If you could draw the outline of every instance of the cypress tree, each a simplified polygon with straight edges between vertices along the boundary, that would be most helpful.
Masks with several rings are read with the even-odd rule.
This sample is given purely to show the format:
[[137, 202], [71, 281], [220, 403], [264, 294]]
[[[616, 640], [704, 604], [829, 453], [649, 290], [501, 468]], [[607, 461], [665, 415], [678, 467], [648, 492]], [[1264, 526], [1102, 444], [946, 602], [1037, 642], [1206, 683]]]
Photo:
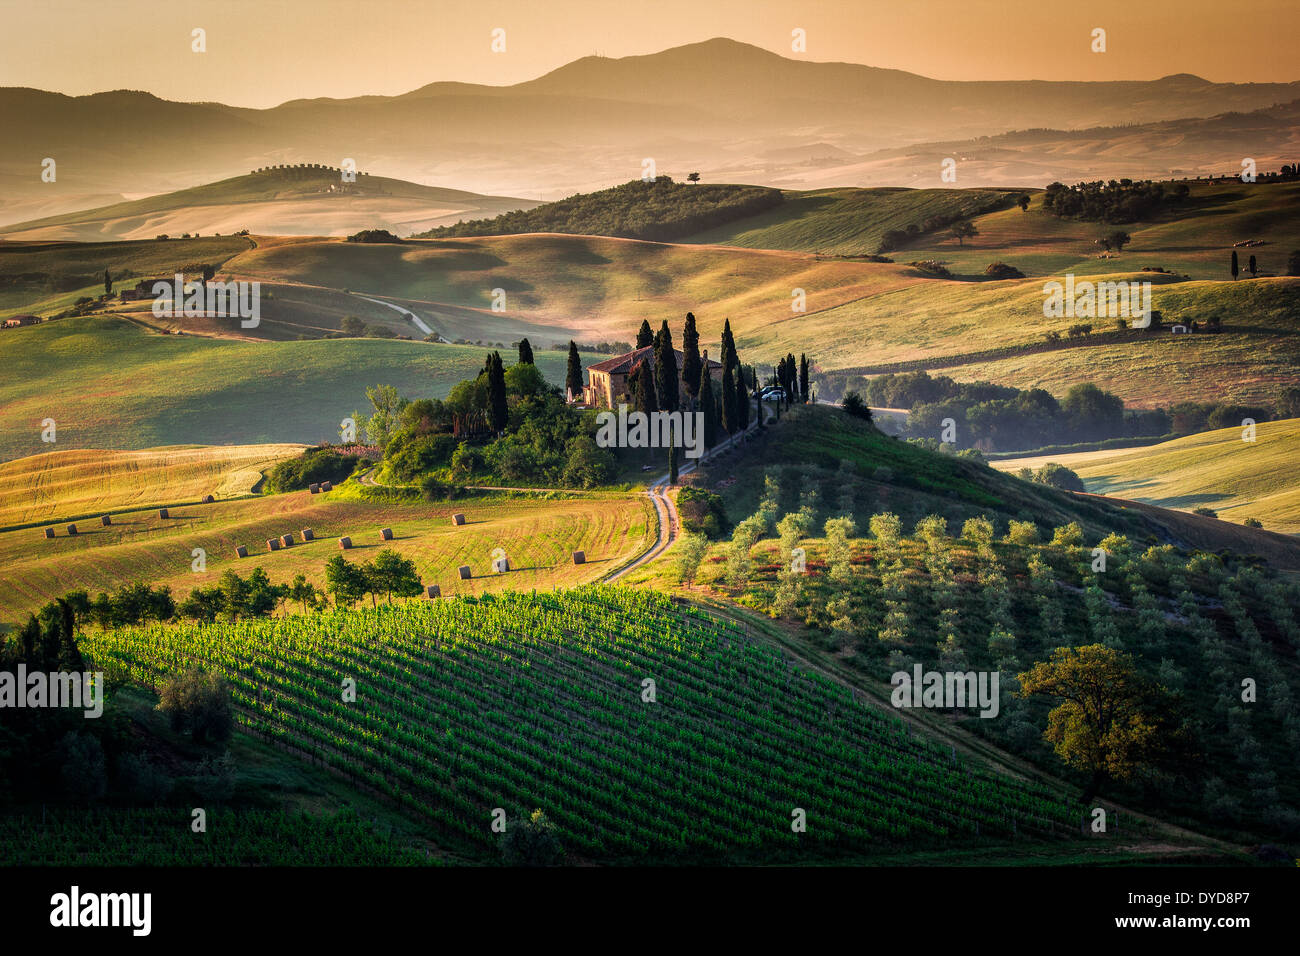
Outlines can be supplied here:
[[730, 435], [737, 430], [736, 383], [732, 365], [724, 364], [722, 383], [721, 408], [722, 412], [721, 421], [722, 428]]
[[801, 353], [799, 371], [799, 382], [801, 402], [806, 404], [809, 400], [809, 365], [806, 354]]
[[638, 331], [636, 341], [636, 348], [638, 349], [650, 346], [653, 342], [653, 333], [647, 319], [643, 321]]
[[1234, 250], [1231, 254], [1231, 262], [1230, 269], [1232, 277], [1234, 280], [1238, 277], [1239, 271], [1238, 253]]
[[493, 431], [500, 433], [504, 430], [508, 422], [508, 406], [503, 364], [499, 352], [494, 351], [488, 360], [489, 418]]
[[576, 344], [572, 339], [569, 344], [569, 349], [566, 379], [566, 387], [572, 399], [576, 400], [580, 399], [583, 389], [583, 378], [581, 362]]
[[660, 408], [665, 411], [676, 411], [679, 407], [679, 383], [677, 365], [670, 330], [665, 319], [657, 336], [655, 366], [655, 385]]
[[531, 346], [527, 338], [522, 338], [518, 344], [518, 350], [519, 362], [525, 364], [535, 364]]
[[106, 296], [112, 294], [112, 283], [109, 270], [105, 268], [104, 277], [104, 288]]
[[733, 334], [731, 330], [728, 317], [724, 322], [724, 328], [721, 339], [722, 349], [722, 353], [721, 364], [726, 368], [737, 364], [738, 358]]
[[707, 349], [703, 354], [699, 383], [697, 389], [697, 399], [700, 403], [703, 423], [704, 444], [706, 448], [712, 448], [717, 442], [717, 407], [713, 391]]
[[752, 395], [754, 402], [755, 413], [757, 416], [757, 426], [760, 431], [764, 428], [764, 411], [757, 371], [755, 367], [752, 386]]
[[678, 480], [678, 452], [676, 439], [670, 443], [669, 452], [669, 483], [673, 485], [677, 484]]
[[746, 374], [743, 366], [738, 365], [735, 383], [735, 392], [736, 420], [738, 428], [743, 431], [749, 426], [749, 391], [746, 384]]
[[681, 373], [687, 395], [693, 400], [698, 393], [700, 370], [699, 336], [697, 330], [693, 313], [688, 312], [686, 318], [683, 334], [683, 360]]
[[633, 401], [633, 411], [652, 413], [659, 410], [653, 377], [647, 361], [641, 360], [637, 364], [630, 378]]

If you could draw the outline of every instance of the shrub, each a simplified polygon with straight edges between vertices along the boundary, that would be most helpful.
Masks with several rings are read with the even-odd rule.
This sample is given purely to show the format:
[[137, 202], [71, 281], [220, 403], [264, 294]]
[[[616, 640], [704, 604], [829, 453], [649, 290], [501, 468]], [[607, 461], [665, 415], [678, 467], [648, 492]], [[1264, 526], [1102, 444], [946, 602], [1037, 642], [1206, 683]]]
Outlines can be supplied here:
[[1039, 539], [1038, 527], [1031, 521], [1025, 521], [1011, 520], [1005, 540], [1010, 543], [1022, 546], [1031, 546], [1038, 543]]
[[873, 420], [871, 410], [857, 391], [851, 390], [846, 392], [841, 403], [841, 407], [849, 415], [869, 422]]
[[300, 457], [279, 462], [266, 477], [266, 489], [272, 493], [279, 493], [307, 488], [310, 484], [328, 481], [334, 483], [342, 482], [350, 476], [360, 459], [355, 455], [342, 453], [329, 447], [308, 448]]
[[202, 743], [211, 740], [221, 741], [229, 738], [233, 725], [233, 715], [230, 690], [226, 681], [219, 674], [208, 674], [197, 668], [191, 668], [185, 672], [167, 679], [160, 690], [160, 701], [156, 708], [168, 717], [173, 731], [189, 731], [195, 742]]
[[556, 828], [538, 808], [525, 820], [509, 825], [502, 841], [503, 859], [506, 865], [520, 867], [537, 867], [557, 865], [563, 861], [564, 850]]
[[990, 277], [996, 279], [1020, 279], [1025, 277], [1023, 272], [1017, 268], [1008, 264], [1000, 262], [995, 262], [986, 267], [985, 274]]
[[1039, 469], [1034, 478], [1036, 482], [1062, 490], [1082, 492], [1086, 489], [1084, 484], [1075, 472], [1064, 466], [1054, 462], [1049, 462]]
[[679, 493], [676, 502], [683, 530], [689, 532], [700, 533], [711, 539], [717, 539], [726, 529], [728, 522], [722, 497], [709, 491], [685, 486]]

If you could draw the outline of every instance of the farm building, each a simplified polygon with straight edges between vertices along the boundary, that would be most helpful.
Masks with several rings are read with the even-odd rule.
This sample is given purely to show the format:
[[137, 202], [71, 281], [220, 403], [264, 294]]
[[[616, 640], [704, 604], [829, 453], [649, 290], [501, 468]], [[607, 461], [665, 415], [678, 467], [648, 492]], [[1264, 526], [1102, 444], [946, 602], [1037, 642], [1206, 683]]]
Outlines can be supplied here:
[[42, 321], [39, 316], [30, 314], [20, 314], [8, 318], [4, 320], [4, 328], [11, 328], [37, 324]]
[[[589, 407], [614, 408], [621, 396], [627, 395], [628, 380], [638, 363], [645, 360], [653, 373], [655, 359], [653, 346], [647, 346], [598, 363], [588, 367], [588, 384], [584, 386], [580, 402]], [[707, 361], [712, 373], [720, 373], [722, 364], [707, 358], [707, 351], [701, 361]], [[674, 349], [679, 375], [679, 381], [684, 356], [681, 351]], [[577, 401], [577, 397], [571, 396], [570, 401]], [[681, 382], [681, 389], [685, 392], [685, 385]]]

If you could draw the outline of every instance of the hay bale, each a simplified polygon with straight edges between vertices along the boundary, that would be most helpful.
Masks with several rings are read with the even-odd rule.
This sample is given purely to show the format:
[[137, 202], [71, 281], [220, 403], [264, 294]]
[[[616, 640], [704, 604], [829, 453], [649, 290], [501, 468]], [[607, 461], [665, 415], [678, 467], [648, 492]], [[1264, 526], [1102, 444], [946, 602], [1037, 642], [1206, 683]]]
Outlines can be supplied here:
[[497, 573], [505, 573], [510, 571], [510, 567], [508, 558], [504, 557], [493, 561], [493, 571]]
[[248, 555], [248, 551], [247, 546], [237, 546], [236, 551], [237, 558], [246, 558]]
[[452, 514], [452, 521], [453, 525], [460, 526], [465, 524], [465, 515], [460, 513]]
[[472, 578], [471, 568], [468, 566], [459, 566], [458, 571], [460, 579], [465, 580]]
[[381, 541], [382, 540], [388, 541], [393, 539], [393, 531], [389, 528], [384, 528], [380, 530]]
[[215, 503], [215, 497], [210, 494], [203, 496], [202, 503]]
[[576, 565], [581, 565], [585, 564], [586, 560], [585, 552], [580, 550], [573, 552], [572, 557], [573, 563]]
[[169, 510], [166, 508], [161, 508], [158, 513], [158, 517], [161, 519], [169, 519]]
[[69, 536], [74, 536], [78, 534], [77, 527], [75, 524], [69, 524], [67, 527], [67, 532]]
[[327, 492], [332, 490], [332, 482], [326, 481], [321, 483], [320, 487], [322, 491]]
[[441, 597], [440, 585], [429, 585], [426, 590], [428, 598], [436, 598]]
[[314, 534], [312, 528], [305, 528], [301, 530], [301, 535], [303, 542], [308, 542], [314, 540]]
[[55, 529], [51, 527], [44, 528], [44, 537], [48, 539], [56, 538]]
[[351, 538], [346, 536], [339, 538], [339, 545], [342, 550], [346, 550], [352, 547]]
[[287, 548], [292, 546], [294, 541], [292, 533], [281, 535], [281, 542], [284, 547]]
[[110, 515], [102, 515], [101, 518], [101, 526], [111, 526], [112, 523]]
[[319, 494], [321, 489], [319, 483], [311, 483], [309, 486], [309, 491], [311, 495]]
[[280, 550], [280, 540], [276, 538], [266, 540], [268, 551], [274, 552]]

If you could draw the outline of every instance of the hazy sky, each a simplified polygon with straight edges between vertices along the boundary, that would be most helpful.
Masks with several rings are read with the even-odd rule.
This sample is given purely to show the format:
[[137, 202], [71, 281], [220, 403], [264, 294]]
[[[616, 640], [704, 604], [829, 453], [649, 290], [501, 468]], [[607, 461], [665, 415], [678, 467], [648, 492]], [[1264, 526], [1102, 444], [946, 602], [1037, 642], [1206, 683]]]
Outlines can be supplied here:
[[[530, 79], [586, 54], [625, 57], [723, 35], [787, 55], [901, 69], [943, 79], [1150, 79], [1183, 71], [1221, 82], [1300, 80], [1300, 0], [949, 0], [443, 0], [0, 0], [0, 86], [27, 86], [78, 94], [121, 88], [145, 90], [171, 100], [210, 100], [260, 108], [301, 97], [402, 93], [440, 79], [500, 85]], [[1107, 30], [1107, 52], [1091, 53], [1091, 33], [1097, 27]], [[207, 53], [191, 52], [191, 30], [206, 29]], [[807, 53], [791, 53], [791, 30], [806, 30]], [[491, 52], [491, 30], [505, 29], [506, 52]]]

